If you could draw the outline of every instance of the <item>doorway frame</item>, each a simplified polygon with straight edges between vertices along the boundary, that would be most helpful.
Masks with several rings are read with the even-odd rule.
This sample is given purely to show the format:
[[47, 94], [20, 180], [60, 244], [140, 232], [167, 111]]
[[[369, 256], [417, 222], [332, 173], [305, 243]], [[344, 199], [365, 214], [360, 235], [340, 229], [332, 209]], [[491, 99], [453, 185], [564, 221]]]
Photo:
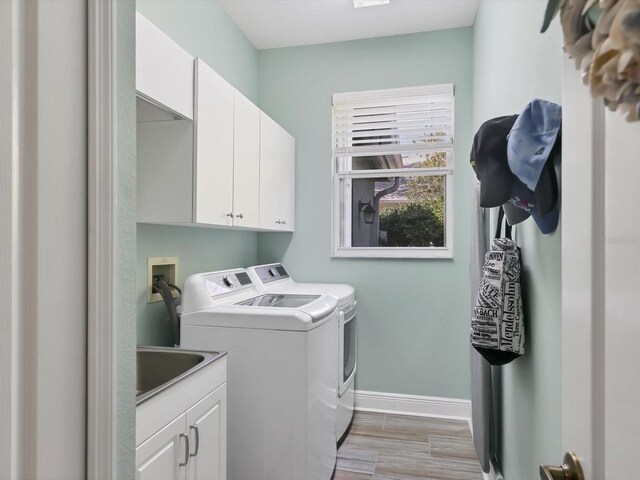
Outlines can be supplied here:
[[87, 247], [87, 3], [82, 1], [69, 2], [25, 2], [21, 0], [0, 1], [0, 196], [3, 212], [0, 216], [0, 277], [4, 291], [3, 313], [0, 317], [0, 362], [0, 477], [9, 479], [34, 478], [85, 478], [86, 474], [87, 293], [86, 289]]
[[605, 247], [604, 243], [605, 235], [605, 110], [601, 101], [592, 98], [588, 88], [582, 84], [580, 72], [576, 70], [574, 61], [565, 55], [563, 69], [563, 142], [562, 209], [567, 212], [582, 212], [578, 215], [564, 215], [562, 221], [562, 445], [564, 451], [572, 451], [580, 455], [585, 478], [604, 479], [605, 469], [604, 435], [605, 431]]
[[88, 4], [88, 238], [88, 290], [87, 409], [87, 478], [116, 478], [117, 431], [116, 418], [116, 332], [117, 324], [115, 304], [116, 282], [116, 188], [117, 140], [117, 0], [90, 0]]

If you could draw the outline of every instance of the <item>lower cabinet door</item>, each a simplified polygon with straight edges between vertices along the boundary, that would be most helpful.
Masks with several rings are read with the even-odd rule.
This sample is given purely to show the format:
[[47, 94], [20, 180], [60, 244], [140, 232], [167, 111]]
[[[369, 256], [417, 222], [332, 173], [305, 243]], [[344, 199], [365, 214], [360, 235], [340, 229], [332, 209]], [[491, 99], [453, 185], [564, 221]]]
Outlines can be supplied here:
[[186, 479], [186, 461], [188, 457], [188, 450], [189, 444], [185, 434], [186, 414], [182, 414], [168, 425], [141, 444], [136, 449], [136, 480], [181, 480]]
[[192, 480], [226, 480], [226, 384], [224, 384], [208, 395], [186, 412], [187, 427], [191, 446], [190, 459], [187, 471], [187, 479]]

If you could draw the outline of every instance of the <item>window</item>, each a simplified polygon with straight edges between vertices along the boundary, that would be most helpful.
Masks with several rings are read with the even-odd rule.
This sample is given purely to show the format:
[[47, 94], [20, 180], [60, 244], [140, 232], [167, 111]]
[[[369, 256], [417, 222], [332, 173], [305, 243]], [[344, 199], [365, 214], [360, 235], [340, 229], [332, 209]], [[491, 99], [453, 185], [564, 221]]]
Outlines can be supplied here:
[[452, 84], [419, 87], [335, 94], [333, 98], [333, 133], [334, 209], [333, 255], [340, 257], [399, 257], [452, 258], [452, 229], [454, 89]]

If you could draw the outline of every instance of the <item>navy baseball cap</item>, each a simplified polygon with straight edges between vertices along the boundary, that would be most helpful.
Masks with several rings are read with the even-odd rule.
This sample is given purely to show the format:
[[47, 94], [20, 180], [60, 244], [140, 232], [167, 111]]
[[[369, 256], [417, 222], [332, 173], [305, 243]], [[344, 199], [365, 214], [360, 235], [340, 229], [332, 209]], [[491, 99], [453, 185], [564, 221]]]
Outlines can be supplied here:
[[[511, 197], [507, 202], [531, 215], [543, 234], [552, 233], [557, 227], [559, 219], [559, 214], [557, 201], [551, 210], [545, 214], [542, 214], [537, 207], [536, 194], [517, 178], [513, 178]], [[507, 208], [512, 208], [507, 206], [505, 213], [507, 212]]]
[[503, 208], [504, 212], [508, 225], [512, 226], [518, 224], [522, 222], [530, 217], [530, 213], [525, 210], [520, 208], [513, 203], [509, 200], [503, 204]]
[[560, 148], [560, 137], [562, 117], [562, 110], [560, 105], [540, 99], [534, 99], [525, 108], [518, 117], [508, 135], [507, 148], [508, 164], [514, 175], [530, 190], [535, 192], [538, 211], [543, 214], [550, 212], [556, 204], [558, 199], [558, 193], [557, 180], [553, 163], [553, 158]]
[[483, 123], [475, 135], [470, 157], [470, 162], [481, 185], [480, 190], [480, 206], [485, 208], [496, 207], [500, 206], [510, 198], [513, 180], [513, 175], [510, 169], [507, 154], [507, 137], [517, 119], [518, 115], [511, 115], [494, 118]]

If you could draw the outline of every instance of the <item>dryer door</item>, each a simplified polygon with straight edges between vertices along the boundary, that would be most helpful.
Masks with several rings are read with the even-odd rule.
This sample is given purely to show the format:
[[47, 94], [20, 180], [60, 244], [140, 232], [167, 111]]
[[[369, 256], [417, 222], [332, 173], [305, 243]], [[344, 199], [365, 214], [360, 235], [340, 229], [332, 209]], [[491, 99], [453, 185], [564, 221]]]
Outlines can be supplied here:
[[353, 307], [346, 312], [341, 312], [340, 319], [340, 350], [339, 395], [341, 396], [345, 392], [352, 382], [356, 372], [357, 354], [357, 325], [356, 304], [354, 303]]

